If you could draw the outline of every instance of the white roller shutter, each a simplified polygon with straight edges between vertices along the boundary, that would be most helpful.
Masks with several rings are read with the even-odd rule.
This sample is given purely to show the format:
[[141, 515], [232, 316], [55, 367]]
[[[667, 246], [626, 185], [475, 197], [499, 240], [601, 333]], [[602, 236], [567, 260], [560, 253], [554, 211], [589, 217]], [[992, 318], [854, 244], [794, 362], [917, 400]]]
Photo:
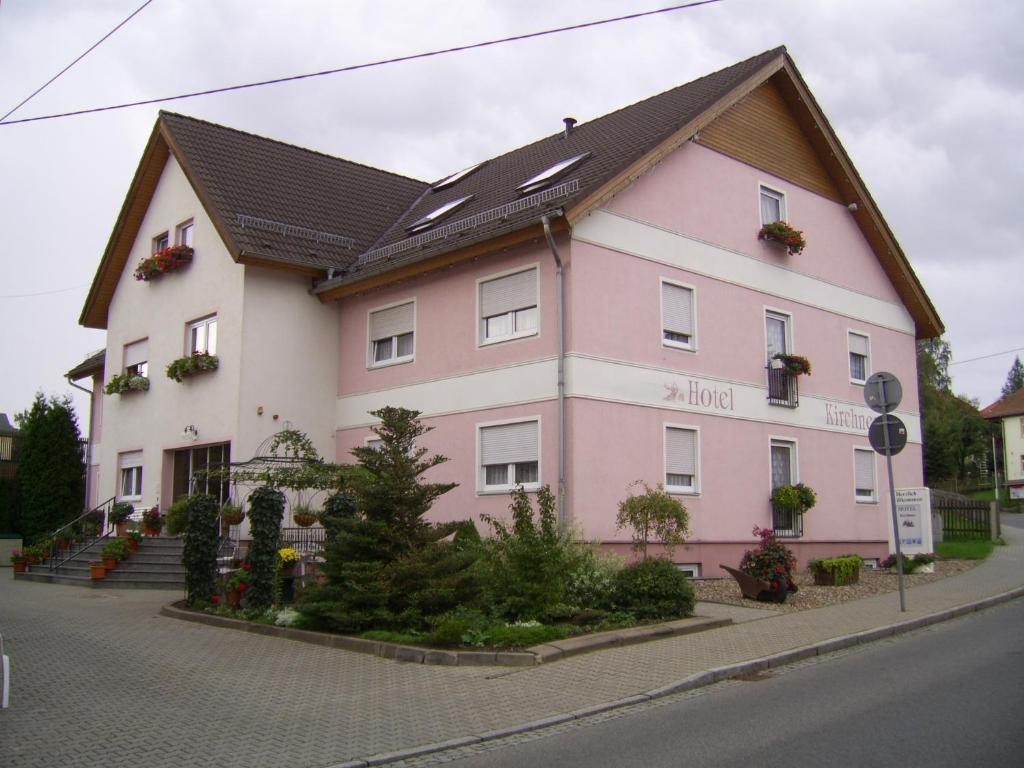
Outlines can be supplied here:
[[539, 424], [535, 420], [481, 428], [480, 434], [481, 454], [481, 462], [484, 466], [538, 461], [539, 451]]
[[123, 367], [126, 368], [143, 363], [148, 361], [148, 339], [143, 339], [124, 346], [124, 358]]
[[370, 339], [376, 341], [413, 332], [414, 328], [414, 302], [408, 303], [370, 313]]
[[486, 318], [537, 305], [537, 268], [521, 272], [485, 282], [481, 284], [481, 317]]
[[662, 283], [662, 296], [663, 330], [688, 336], [693, 336], [692, 309], [692, 289], [686, 288], [667, 283]]
[[696, 430], [668, 427], [666, 431], [665, 443], [666, 457], [666, 473], [682, 475], [696, 476]]

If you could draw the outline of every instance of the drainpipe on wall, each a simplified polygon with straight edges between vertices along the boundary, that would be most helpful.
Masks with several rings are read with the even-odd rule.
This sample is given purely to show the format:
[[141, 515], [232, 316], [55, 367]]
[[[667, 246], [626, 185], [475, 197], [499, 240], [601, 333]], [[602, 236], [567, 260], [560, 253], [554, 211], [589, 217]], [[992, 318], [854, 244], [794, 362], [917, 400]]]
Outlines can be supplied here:
[[94, 392], [74, 383], [69, 377], [66, 381], [73, 387], [88, 394], [90, 398], [90, 407], [89, 411], [90, 419], [90, 431], [86, 448], [85, 494], [83, 511], [87, 513], [90, 509], [89, 503], [90, 497], [90, 478], [92, 447], [92, 438], [94, 407]]
[[559, 423], [558, 434], [558, 504], [560, 529], [563, 533], [567, 529], [566, 508], [565, 445], [565, 313], [563, 264], [551, 230], [550, 217], [563, 215], [561, 211], [556, 211], [549, 214], [543, 214], [542, 220], [545, 236], [556, 265], [556, 293], [558, 324], [558, 336], [559, 344], [557, 366], [558, 419]]

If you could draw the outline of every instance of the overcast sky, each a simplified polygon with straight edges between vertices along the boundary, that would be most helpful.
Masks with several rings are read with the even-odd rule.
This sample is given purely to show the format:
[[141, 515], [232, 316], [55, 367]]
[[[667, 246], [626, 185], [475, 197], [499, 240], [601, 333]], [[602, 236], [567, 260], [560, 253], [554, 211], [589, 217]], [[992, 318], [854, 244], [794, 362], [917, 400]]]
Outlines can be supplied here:
[[[429, 181], [556, 131], [567, 114], [585, 121], [781, 44], [790, 52], [874, 196], [943, 319], [956, 362], [1024, 347], [1024, 215], [1013, 193], [1024, 187], [1024, 1], [969, 3], [953, 0], [723, 0], [717, 4], [479, 50], [257, 89], [172, 102], [165, 108]], [[28, 117], [328, 69], [668, 6], [669, 0], [433, 0], [337, 0], [157, 0], [11, 118]], [[0, 128], [0, 353], [0, 412], [27, 409], [35, 392], [72, 393], [62, 374], [105, 343], [103, 332], [78, 326], [80, 309], [160, 106], [151, 106]], [[0, 0], [0, 115], [6, 112], [135, 10], [144, 0]], [[1015, 353], [952, 366], [955, 390], [987, 404], [997, 399]], [[74, 392], [84, 432], [87, 396]]]

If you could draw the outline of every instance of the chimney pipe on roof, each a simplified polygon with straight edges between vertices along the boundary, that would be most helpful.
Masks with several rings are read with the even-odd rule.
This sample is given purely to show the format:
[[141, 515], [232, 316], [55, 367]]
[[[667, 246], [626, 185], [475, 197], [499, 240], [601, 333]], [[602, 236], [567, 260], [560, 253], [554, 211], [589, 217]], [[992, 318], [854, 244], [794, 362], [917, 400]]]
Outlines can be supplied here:
[[568, 138], [572, 132], [575, 125], [576, 125], [577, 121], [574, 117], [570, 117], [563, 118], [564, 128], [564, 138]]

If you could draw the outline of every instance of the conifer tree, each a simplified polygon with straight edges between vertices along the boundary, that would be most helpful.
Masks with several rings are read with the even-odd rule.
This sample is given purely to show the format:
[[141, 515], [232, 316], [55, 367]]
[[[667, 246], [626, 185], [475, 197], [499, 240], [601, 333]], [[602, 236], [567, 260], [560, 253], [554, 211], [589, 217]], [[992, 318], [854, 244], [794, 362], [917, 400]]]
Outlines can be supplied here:
[[1024, 387], [1024, 368], [1018, 355], [1017, 356], [1007, 375], [1007, 379], [1001, 391], [1001, 398], [1005, 398]]

